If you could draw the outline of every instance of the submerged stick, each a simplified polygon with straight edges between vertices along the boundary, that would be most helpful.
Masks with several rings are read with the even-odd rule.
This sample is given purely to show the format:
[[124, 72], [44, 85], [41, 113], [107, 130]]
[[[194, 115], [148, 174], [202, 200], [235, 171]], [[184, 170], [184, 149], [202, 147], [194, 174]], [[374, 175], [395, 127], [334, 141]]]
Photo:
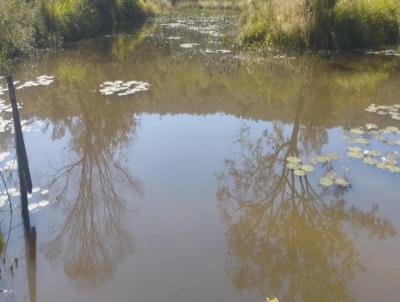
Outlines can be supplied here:
[[14, 127], [16, 147], [17, 158], [19, 179], [20, 181], [21, 205], [21, 209], [25, 230], [30, 230], [30, 223], [28, 205], [28, 198], [27, 194], [32, 192], [32, 184], [28, 160], [26, 152], [24, 140], [21, 125], [17, 102], [13, 80], [13, 78], [10, 74], [7, 78], [8, 89], [12, 108]]

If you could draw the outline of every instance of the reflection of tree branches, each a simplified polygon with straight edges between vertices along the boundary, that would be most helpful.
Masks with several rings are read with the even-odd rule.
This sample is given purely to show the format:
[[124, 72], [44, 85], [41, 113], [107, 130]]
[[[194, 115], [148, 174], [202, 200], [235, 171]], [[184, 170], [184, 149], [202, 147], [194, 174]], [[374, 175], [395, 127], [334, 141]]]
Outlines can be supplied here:
[[[226, 160], [226, 172], [219, 176], [218, 204], [224, 220], [228, 225], [229, 252], [232, 257], [231, 276], [236, 287], [240, 289], [256, 288], [264, 295], [276, 295], [283, 301], [352, 301], [353, 297], [348, 287], [349, 282], [357, 271], [363, 270], [363, 265], [358, 259], [356, 250], [349, 231], [365, 231], [379, 238], [393, 236], [396, 232], [388, 220], [377, 216], [377, 206], [366, 212], [354, 206], [349, 208], [343, 198], [343, 191], [335, 191], [315, 189], [307, 177], [300, 178], [294, 176], [293, 171], [286, 168], [286, 157], [290, 155], [300, 155], [307, 151], [311, 152], [306, 141], [302, 140], [306, 131], [311, 136], [310, 130], [301, 127], [299, 122], [302, 106], [298, 106], [292, 129], [290, 135], [285, 135], [285, 127], [276, 123], [270, 131], [265, 131], [260, 138], [252, 140], [249, 128], [242, 127], [237, 140], [241, 150], [234, 159]], [[326, 137], [318, 134], [318, 127], [313, 127], [320, 139]], [[313, 146], [323, 145], [318, 143]]]
[[58, 170], [51, 185], [61, 185], [55, 206], [66, 206], [66, 218], [54, 239], [46, 245], [46, 255], [53, 263], [63, 258], [65, 271], [69, 277], [89, 286], [95, 286], [100, 284], [110, 277], [116, 264], [123, 256], [132, 251], [132, 245], [126, 232], [122, 225], [123, 221], [123, 216], [126, 211], [124, 201], [114, 185], [125, 183], [136, 191], [141, 193], [141, 186], [138, 180], [134, 179], [124, 168], [116, 158], [115, 150], [118, 145], [113, 136], [110, 144], [109, 137], [102, 126], [102, 121], [97, 115], [95, 122], [92, 115], [83, 102], [78, 100], [82, 118], [77, 125], [71, 125], [74, 138], [74, 149], [79, 155], [78, 159]]

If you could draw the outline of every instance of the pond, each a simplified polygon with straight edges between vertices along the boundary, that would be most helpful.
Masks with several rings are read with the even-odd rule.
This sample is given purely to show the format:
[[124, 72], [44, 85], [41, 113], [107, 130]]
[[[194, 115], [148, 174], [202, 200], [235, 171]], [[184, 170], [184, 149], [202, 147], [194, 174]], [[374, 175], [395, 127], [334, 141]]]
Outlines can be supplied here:
[[400, 57], [391, 52], [345, 54], [323, 57], [307, 55], [262, 55], [256, 52], [239, 51], [233, 45], [232, 36], [235, 20], [231, 13], [200, 12], [176, 13], [151, 20], [138, 31], [103, 36], [68, 45], [63, 50], [42, 54], [38, 60], [25, 60], [17, 66], [14, 75], [34, 189], [29, 201], [31, 224], [36, 227], [36, 252], [33, 258], [29, 241], [24, 236], [21, 220], [12, 123], [5, 78], [0, 79], [0, 165], [11, 195], [12, 216], [4, 187], [0, 191], [0, 228], [7, 244], [1, 269], [0, 301], [86, 301], [138, 301], [143, 302], [166, 301], [262, 301], [275, 296], [281, 301], [327, 302], [332, 301], [397, 301], [400, 294], [400, 172]]

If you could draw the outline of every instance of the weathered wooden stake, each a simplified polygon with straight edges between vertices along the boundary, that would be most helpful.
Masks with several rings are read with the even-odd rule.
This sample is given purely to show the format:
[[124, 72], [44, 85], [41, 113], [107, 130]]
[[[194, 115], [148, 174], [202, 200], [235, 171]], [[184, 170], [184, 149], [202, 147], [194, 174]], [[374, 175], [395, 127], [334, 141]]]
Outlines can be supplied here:
[[28, 206], [28, 193], [32, 193], [32, 184], [28, 160], [26, 152], [24, 140], [21, 125], [16, 96], [13, 80], [13, 78], [10, 74], [7, 78], [8, 89], [11, 103], [13, 116], [15, 137], [17, 158], [19, 179], [20, 181], [21, 205], [21, 209], [25, 231], [30, 231], [30, 222]]

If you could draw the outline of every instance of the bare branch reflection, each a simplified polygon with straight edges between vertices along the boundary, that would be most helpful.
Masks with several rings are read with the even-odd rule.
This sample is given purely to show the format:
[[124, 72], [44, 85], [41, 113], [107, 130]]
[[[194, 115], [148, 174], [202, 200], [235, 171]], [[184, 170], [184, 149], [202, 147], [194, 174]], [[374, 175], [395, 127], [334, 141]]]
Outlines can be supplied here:
[[91, 100], [83, 101], [78, 93], [75, 99], [70, 94], [68, 98], [69, 102], [73, 101], [74, 117], [67, 120], [60, 121], [61, 127], [54, 127], [54, 131], [66, 127], [70, 132], [72, 137], [69, 153], [77, 155], [71, 158], [69, 163], [58, 170], [51, 184], [52, 188], [58, 192], [55, 206], [63, 209], [65, 219], [60, 226], [52, 240], [46, 244], [45, 252], [48, 259], [55, 264], [62, 262], [66, 274], [81, 286], [97, 287], [110, 278], [117, 264], [127, 255], [133, 252], [133, 244], [124, 226], [124, 217], [127, 211], [124, 199], [120, 191], [125, 187], [132, 196], [132, 191], [141, 194], [142, 186], [138, 180], [131, 176], [121, 162], [120, 154], [124, 144], [131, 138], [137, 122], [128, 111], [124, 112], [123, 108], [115, 112], [107, 108], [103, 108]]

